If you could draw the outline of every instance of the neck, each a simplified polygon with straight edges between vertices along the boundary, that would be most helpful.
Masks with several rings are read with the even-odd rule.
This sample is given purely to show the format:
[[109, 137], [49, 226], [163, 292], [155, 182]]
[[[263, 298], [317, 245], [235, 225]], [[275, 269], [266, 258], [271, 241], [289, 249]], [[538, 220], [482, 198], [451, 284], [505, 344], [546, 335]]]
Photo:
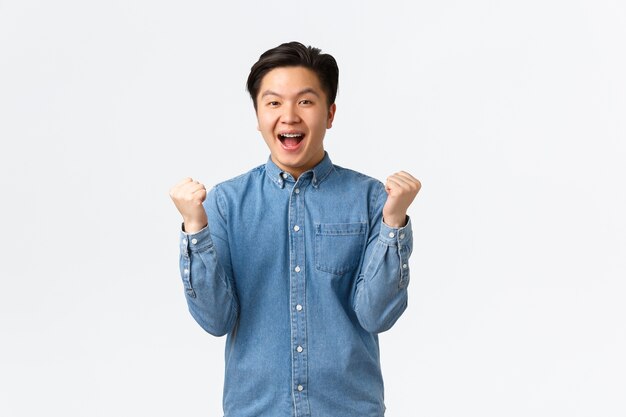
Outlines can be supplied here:
[[301, 174], [312, 169], [316, 166], [323, 160], [326, 152], [322, 150], [321, 156], [315, 159], [314, 162], [301, 167], [289, 167], [283, 165], [275, 159], [273, 155], [271, 157], [272, 161], [283, 171], [288, 173], [297, 181]]

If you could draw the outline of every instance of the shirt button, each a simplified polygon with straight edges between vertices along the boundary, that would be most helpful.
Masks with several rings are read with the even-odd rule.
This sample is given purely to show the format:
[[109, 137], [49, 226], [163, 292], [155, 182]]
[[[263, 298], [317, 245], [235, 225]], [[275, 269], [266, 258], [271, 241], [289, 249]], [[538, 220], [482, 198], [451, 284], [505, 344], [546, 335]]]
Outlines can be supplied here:
[[399, 236], [400, 239], [404, 239], [405, 236], [402, 232]]
[[288, 174], [287, 173], [283, 173], [281, 174], [284, 179], [287, 179], [288, 178]]
[[187, 274], [185, 275], [189, 274], [189, 269], [184, 269], [184, 274]]
[[297, 390], [301, 392], [304, 389], [302, 385], [298, 385], [297, 388]]
[[295, 225], [293, 229], [294, 231], [298, 232], [300, 229], [301, 228], [297, 225]]
[[405, 263], [405, 264], [402, 265], [402, 268], [405, 269], [409, 266]]
[[296, 304], [296, 309], [297, 311], [301, 311], [303, 309], [302, 305], [298, 304], [297, 306]]
[[303, 350], [302, 346], [299, 346], [296, 348], [297, 352], [301, 353]]
[[391, 238], [393, 238], [395, 236], [394, 232], [389, 232], [388, 236]]
[[295, 188], [294, 192], [297, 194], [299, 194], [300, 191], [299, 188]]
[[195, 245], [196, 243], [197, 245], [197, 239], [193, 238], [191, 241], [191, 243]]
[[295, 272], [300, 272], [301, 270], [302, 269], [298, 266], [297, 266], [294, 268]]

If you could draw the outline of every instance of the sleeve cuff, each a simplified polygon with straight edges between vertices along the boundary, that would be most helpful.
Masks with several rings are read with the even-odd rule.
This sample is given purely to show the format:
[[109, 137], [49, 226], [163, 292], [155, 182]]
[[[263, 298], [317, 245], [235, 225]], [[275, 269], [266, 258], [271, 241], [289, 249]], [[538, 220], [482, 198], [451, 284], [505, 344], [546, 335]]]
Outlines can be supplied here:
[[197, 232], [193, 233], [189, 233], [184, 230], [184, 222], [182, 222], [181, 225], [181, 232], [186, 235], [188, 236], [190, 235], [194, 235], [201, 232], [201, 231], [205, 230], [208, 226], [208, 224], [203, 228]]
[[183, 230], [183, 226], [181, 223], [180, 240], [180, 244], [182, 253], [188, 254], [190, 252], [197, 251], [208, 246], [212, 244], [211, 236], [209, 230], [208, 225], [199, 231], [194, 233], [188, 233]]
[[403, 246], [412, 241], [412, 232], [411, 219], [407, 214], [407, 221], [406, 225], [400, 228], [394, 228], [387, 225], [383, 222], [381, 222], [381, 227], [379, 235], [379, 239], [384, 243], [388, 245], [401, 245]]

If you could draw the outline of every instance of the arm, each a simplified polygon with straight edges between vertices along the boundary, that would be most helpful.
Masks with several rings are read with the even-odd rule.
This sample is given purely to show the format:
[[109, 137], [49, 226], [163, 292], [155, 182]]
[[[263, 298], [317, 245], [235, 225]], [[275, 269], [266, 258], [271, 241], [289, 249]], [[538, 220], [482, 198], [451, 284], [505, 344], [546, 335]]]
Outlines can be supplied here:
[[[185, 219], [180, 236], [180, 251], [179, 264], [187, 301], [190, 313], [202, 328], [212, 335], [221, 336], [231, 331], [238, 317], [238, 301], [235, 293], [230, 262], [230, 251], [226, 236], [225, 221], [219, 210], [217, 199], [218, 190], [214, 188], [208, 195], [201, 184], [194, 185], [188, 181], [182, 186], [178, 185], [169, 193]], [[193, 203], [194, 210], [188, 210]], [[193, 211], [195, 217], [188, 214]], [[201, 224], [205, 226], [197, 230]]]
[[409, 260], [412, 250], [412, 235], [411, 222], [405, 212], [422, 185], [407, 173], [408, 179], [399, 185], [391, 179], [400, 174], [396, 174], [388, 179], [385, 189], [381, 188], [371, 207], [373, 212], [370, 223], [370, 231], [361, 271], [357, 280], [353, 308], [362, 327], [372, 333], [379, 333], [390, 329], [407, 307], [409, 275]]

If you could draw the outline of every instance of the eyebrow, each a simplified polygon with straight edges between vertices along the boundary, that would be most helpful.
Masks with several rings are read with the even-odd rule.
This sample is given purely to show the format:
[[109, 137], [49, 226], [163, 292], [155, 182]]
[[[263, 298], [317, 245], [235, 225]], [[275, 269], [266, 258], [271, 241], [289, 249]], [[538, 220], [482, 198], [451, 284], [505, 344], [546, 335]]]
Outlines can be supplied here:
[[[300, 96], [309, 93], [310, 93], [318, 97], [320, 97], [319, 93], [312, 88], [309, 87], [302, 90], [295, 95]], [[262, 98], [266, 96], [271, 95], [276, 96], [281, 98], [283, 97], [279, 94], [271, 90], [267, 90], [262, 93]]]

